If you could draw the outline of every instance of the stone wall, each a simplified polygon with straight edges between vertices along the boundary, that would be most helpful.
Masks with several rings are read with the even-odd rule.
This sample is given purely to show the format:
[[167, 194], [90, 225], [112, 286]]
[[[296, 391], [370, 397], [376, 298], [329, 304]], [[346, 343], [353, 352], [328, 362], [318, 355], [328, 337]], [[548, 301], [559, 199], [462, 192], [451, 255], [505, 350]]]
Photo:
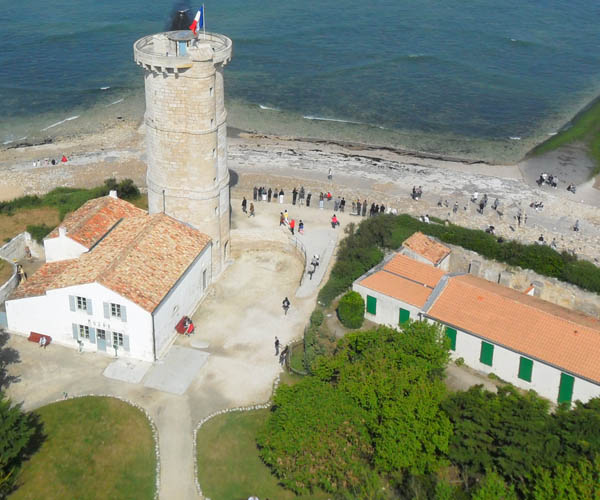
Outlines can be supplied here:
[[534, 295], [549, 302], [599, 318], [600, 314], [600, 299], [597, 294], [583, 290], [573, 285], [548, 277], [538, 274], [533, 271], [486, 259], [478, 254], [460, 247], [444, 243], [452, 249], [450, 257], [449, 272], [455, 272], [470, 273], [490, 281], [504, 285], [519, 291], [525, 291], [533, 284], [535, 288]]
[[11, 262], [25, 258], [25, 247], [28, 246], [33, 257], [43, 259], [44, 257], [44, 252], [43, 247], [33, 240], [28, 232], [22, 232], [1, 247], [0, 248], [0, 257]]

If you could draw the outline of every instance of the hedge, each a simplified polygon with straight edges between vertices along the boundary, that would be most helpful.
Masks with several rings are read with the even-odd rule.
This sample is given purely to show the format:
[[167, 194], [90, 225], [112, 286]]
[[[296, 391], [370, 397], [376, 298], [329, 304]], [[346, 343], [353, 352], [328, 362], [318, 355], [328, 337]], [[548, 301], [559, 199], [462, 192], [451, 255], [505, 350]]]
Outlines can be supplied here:
[[567, 252], [560, 253], [548, 246], [533, 244], [527, 245], [511, 240], [503, 240], [481, 230], [464, 228], [450, 223], [446, 225], [422, 222], [407, 214], [397, 215], [386, 214], [364, 220], [357, 226], [350, 224], [346, 230], [348, 235], [340, 244], [336, 261], [328, 281], [320, 291], [318, 297], [319, 302], [325, 306], [330, 305], [333, 299], [348, 289], [355, 280], [383, 260], [385, 248], [395, 250], [401, 246], [404, 240], [417, 231], [436, 237], [443, 242], [461, 247], [475, 252], [489, 259], [532, 270], [543, 276], [553, 277], [592, 292], [600, 293], [600, 268]]

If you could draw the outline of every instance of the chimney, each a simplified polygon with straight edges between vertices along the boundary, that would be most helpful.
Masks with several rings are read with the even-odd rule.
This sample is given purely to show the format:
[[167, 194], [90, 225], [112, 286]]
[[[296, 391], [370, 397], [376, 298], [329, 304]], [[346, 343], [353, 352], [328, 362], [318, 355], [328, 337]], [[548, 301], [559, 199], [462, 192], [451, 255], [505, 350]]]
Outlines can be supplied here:
[[115, 190], [110, 190], [109, 192], [109, 196], [116, 199], [118, 198], [117, 191]]
[[66, 237], [67, 231], [67, 229], [63, 226], [59, 226], [58, 230], [59, 234], [59, 237]]

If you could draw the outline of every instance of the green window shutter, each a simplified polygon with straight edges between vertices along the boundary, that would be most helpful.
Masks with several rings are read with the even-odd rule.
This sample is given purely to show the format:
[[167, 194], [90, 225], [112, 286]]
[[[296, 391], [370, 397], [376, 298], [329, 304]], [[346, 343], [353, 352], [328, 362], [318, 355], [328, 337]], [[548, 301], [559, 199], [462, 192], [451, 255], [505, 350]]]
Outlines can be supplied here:
[[572, 398], [573, 389], [574, 383], [574, 377], [561, 372], [559, 391], [558, 398], [558, 403], [571, 402]]
[[532, 375], [533, 361], [530, 359], [524, 357], [520, 357], [520, 360], [518, 376], [521, 379], [526, 381], [531, 382]]
[[402, 324], [407, 322], [410, 318], [410, 311], [400, 308], [399, 315], [399, 323]]
[[482, 341], [481, 348], [480, 358], [480, 362], [489, 366], [492, 366], [493, 360], [493, 354], [494, 348], [493, 344]]
[[376, 314], [376, 310], [377, 300], [376, 298], [369, 295], [367, 295], [367, 306], [366, 308], [368, 313], [375, 315]]
[[454, 328], [446, 327], [445, 331], [446, 335], [450, 340], [450, 349], [453, 351], [457, 350], [456, 349], [456, 342], [457, 332]]

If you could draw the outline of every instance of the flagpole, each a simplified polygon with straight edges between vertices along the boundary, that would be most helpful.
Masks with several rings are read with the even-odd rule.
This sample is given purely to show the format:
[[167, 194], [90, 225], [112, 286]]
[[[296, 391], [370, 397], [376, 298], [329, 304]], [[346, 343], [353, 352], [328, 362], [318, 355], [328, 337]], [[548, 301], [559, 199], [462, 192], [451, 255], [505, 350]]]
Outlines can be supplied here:
[[204, 4], [202, 4], [202, 9], [203, 25], [203, 29], [204, 39], [206, 39], [206, 33], [205, 28], [206, 24], [205, 9]]

